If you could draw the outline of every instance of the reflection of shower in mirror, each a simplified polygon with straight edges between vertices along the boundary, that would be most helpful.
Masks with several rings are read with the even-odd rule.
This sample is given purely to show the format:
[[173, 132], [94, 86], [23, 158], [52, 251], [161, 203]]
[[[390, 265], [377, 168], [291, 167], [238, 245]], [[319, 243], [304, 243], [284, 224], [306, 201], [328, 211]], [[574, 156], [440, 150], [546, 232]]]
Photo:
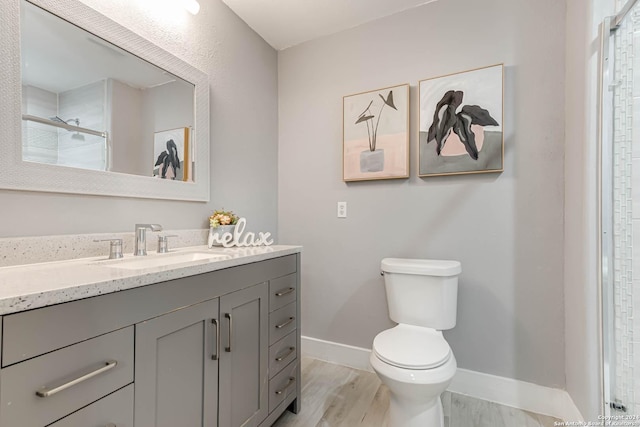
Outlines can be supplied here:
[[[80, 122], [79, 118], [74, 118], [66, 120], [64, 120], [57, 116], [55, 116], [50, 118], [52, 121], [61, 123], [70, 124], [71, 121], [76, 127], [80, 127]], [[75, 140], [84, 141], [85, 139], [84, 135], [83, 135], [79, 133], [81, 132], [77, 131], [70, 137]]]
[[[0, 138], [0, 143], [10, 155], [1, 156], [0, 188], [164, 199], [208, 201], [210, 196], [209, 153], [210, 116], [209, 99], [210, 84], [207, 74], [103, 15], [80, 0], [11, 0], [10, 3], [20, 4], [19, 25], [8, 28], [7, 57], [20, 58], [20, 66], [10, 65], [6, 81], [21, 81], [20, 85], [7, 87], [9, 98], [21, 101], [22, 124], [15, 120], [16, 109], [0, 109], [0, 122], [13, 123], [13, 126], [0, 126], [0, 132], [10, 137]], [[159, 153], [155, 152], [156, 135], [172, 129], [188, 130], [189, 137], [182, 148], [175, 137], [166, 138], [160, 152], [166, 150], [166, 141], [173, 139], [177, 148], [176, 173], [172, 184], [167, 173], [164, 180], [150, 178]], [[146, 0], [152, 12], [168, 2], [177, 5], [167, 20], [174, 26], [177, 17], [191, 23], [181, 4], [183, 0]], [[190, 185], [179, 185], [176, 181], [187, 181]]]

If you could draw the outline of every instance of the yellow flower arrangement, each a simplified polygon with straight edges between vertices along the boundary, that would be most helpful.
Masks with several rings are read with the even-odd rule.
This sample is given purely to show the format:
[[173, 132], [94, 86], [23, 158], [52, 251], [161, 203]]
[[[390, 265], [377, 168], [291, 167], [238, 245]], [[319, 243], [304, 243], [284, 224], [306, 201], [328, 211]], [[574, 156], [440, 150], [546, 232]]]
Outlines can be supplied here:
[[209, 218], [210, 223], [210, 227], [215, 228], [222, 225], [233, 225], [237, 224], [239, 217], [231, 211], [215, 210]]

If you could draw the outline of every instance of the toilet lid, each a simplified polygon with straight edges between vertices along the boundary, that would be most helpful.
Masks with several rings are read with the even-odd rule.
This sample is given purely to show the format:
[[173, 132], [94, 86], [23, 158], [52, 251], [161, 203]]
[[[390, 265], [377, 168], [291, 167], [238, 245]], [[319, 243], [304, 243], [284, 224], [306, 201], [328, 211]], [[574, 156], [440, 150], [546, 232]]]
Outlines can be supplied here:
[[451, 352], [450, 347], [440, 332], [433, 329], [401, 324], [391, 329], [383, 331], [376, 336], [373, 343], [373, 351], [382, 361], [401, 368], [412, 369], [431, 369], [442, 365], [450, 358]]

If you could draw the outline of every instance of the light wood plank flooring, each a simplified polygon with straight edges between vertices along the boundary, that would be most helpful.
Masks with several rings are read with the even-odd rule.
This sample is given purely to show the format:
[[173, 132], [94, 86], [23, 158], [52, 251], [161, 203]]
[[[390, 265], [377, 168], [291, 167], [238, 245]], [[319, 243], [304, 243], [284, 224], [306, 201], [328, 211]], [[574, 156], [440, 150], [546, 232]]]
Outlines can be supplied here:
[[[354, 369], [309, 358], [302, 358], [302, 411], [296, 415], [287, 411], [275, 422], [274, 427], [388, 427], [389, 392], [374, 373]], [[533, 413], [453, 393], [445, 392], [442, 397], [445, 416], [445, 427], [552, 427], [559, 419]]]

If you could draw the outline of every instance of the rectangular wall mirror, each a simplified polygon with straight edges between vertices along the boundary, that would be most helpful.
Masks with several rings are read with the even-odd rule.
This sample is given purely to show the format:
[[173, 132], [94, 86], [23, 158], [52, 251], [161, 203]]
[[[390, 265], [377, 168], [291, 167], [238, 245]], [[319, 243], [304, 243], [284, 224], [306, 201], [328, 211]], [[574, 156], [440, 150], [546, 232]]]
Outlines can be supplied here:
[[0, 156], [0, 188], [155, 198], [207, 201], [209, 197], [209, 88], [207, 76], [188, 64], [76, 0], [11, 0], [12, 5], [3, 5], [2, 21], [9, 21], [11, 15], [3, 14], [6, 6], [19, 15], [19, 32], [14, 22], [0, 30], [20, 61], [0, 64], [0, 76], [7, 76], [0, 89], [12, 95], [6, 99], [17, 101], [0, 111], [0, 123], [10, 122], [10, 127], [0, 127], [0, 147], [10, 156]]

